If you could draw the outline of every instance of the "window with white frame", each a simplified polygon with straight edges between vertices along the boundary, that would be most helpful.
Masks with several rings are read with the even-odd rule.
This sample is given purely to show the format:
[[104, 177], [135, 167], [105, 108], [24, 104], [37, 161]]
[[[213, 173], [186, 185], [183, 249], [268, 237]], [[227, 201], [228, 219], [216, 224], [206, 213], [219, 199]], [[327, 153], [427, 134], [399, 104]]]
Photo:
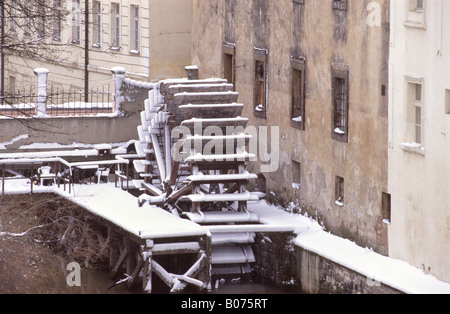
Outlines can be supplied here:
[[94, 1], [93, 4], [93, 47], [99, 48], [101, 45], [102, 22], [101, 15], [102, 11], [101, 10], [101, 2], [99, 1]]
[[424, 0], [408, 0], [406, 3], [406, 18], [404, 24], [405, 27], [410, 27], [415, 28], [426, 29], [425, 11], [426, 9], [426, 1]]
[[54, 27], [54, 31], [53, 38], [55, 41], [61, 41], [62, 25], [62, 5], [61, 0], [56, 0], [55, 3], [56, 19]]
[[424, 132], [423, 131], [423, 105], [424, 107], [423, 98], [423, 82], [420, 80], [408, 80], [407, 83], [407, 123], [406, 138], [407, 142], [418, 147], [423, 145]]
[[135, 5], [132, 5], [131, 8], [131, 37], [130, 35], [131, 41], [131, 52], [134, 53], [138, 53], [140, 49], [140, 21], [139, 6]]
[[77, 44], [79, 44], [81, 39], [81, 15], [80, 0], [75, 0], [77, 1], [72, 2], [72, 12], [73, 16], [72, 19], [72, 43]]
[[112, 31], [111, 29], [112, 37], [112, 42], [111, 44], [113, 48], [117, 48], [117, 50], [120, 46], [120, 4], [116, 3], [112, 3]]
[[424, 0], [409, 0], [409, 10], [412, 11], [423, 11], [424, 9]]

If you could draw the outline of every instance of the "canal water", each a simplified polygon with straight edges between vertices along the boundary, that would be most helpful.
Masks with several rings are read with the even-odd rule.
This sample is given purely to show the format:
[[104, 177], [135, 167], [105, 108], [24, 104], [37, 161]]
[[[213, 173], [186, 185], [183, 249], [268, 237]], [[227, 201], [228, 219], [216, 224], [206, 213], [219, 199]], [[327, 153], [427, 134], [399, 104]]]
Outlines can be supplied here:
[[[82, 270], [80, 286], [70, 286], [67, 284], [66, 277], [67, 273], [63, 274], [58, 278], [54, 293], [59, 294], [140, 294], [143, 292], [139, 288], [134, 291], [128, 290], [125, 284], [115, 286], [117, 281], [109, 279], [107, 271], [95, 270]], [[226, 279], [222, 278], [214, 279], [212, 283], [212, 289], [211, 294], [238, 294], [242, 295], [249, 294], [255, 294], [259, 295], [264, 294], [285, 294], [289, 293], [288, 291], [263, 283], [260, 280], [252, 278], [251, 280], [248, 278], [243, 279], [238, 276], [234, 278], [230, 277]], [[155, 291], [159, 288], [155, 287]]]

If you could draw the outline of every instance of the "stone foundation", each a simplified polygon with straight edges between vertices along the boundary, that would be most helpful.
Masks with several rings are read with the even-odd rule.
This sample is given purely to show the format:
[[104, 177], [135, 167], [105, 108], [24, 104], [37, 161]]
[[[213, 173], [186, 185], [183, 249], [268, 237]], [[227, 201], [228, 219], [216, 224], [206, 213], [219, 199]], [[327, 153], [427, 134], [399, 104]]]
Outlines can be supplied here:
[[309, 251], [293, 244], [294, 236], [290, 234], [268, 233], [266, 234], [258, 233], [255, 239], [254, 249], [256, 260], [255, 273], [263, 279], [264, 281], [296, 293], [315, 294], [400, 294], [401, 292], [391, 287], [375, 281], [357, 272]]

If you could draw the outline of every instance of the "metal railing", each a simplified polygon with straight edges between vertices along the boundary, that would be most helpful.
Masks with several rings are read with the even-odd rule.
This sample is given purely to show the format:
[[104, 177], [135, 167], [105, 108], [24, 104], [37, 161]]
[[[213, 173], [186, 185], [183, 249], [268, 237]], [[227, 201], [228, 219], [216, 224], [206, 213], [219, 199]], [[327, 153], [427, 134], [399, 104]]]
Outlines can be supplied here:
[[57, 88], [51, 88], [46, 96], [45, 111], [38, 113], [38, 101], [43, 96], [34, 93], [22, 91], [12, 94], [8, 94], [4, 96], [0, 96], [0, 116], [15, 118], [22, 118], [40, 116], [44, 115], [54, 117], [83, 116], [96, 116], [100, 114], [110, 114], [115, 111], [113, 103], [113, 96], [108, 85], [86, 93], [83, 91], [68, 91]]

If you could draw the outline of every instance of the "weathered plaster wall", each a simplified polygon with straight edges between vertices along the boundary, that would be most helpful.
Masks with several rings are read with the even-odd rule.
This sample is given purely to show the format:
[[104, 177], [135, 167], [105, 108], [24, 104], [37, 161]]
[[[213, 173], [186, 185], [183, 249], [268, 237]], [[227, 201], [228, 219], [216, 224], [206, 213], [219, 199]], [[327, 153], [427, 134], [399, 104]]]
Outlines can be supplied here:
[[[311, 214], [319, 217], [327, 229], [340, 236], [356, 240], [358, 244], [371, 247], [378, 252], [387, 254], [386, 226], [382, 223], [381, 208], [381, 193], [387, 191], [387, 97], [381, 93], [388, 83], [387, 71], [389, 36], [389, 0], [380, 1], [380, 26], [370, 27], [367, 23], [369, 1], [349, 1], [346, 12], [333, 9], [333, 1], [307, 1], [301, 5], [290, 0], [276, 1], [204, 1], [194, 0], [194, 7], [192, 64], [198, 64], [201, 77], [224, 77], [222, 43], [229, 42], [236, 44], [236, 89], [240, 94], [239, 102], [245, 103], [244, 116], [250, 118], [250, 126], [280, 126], [280, 137], [272, 140], [279, 141], [280, 164], [277, 172], [265, 173], [268, 189], [289, 200], [296, 201]], [[333, 62], [346, 64], [349, 68], [350, 103], [349, 108], [349, 143], [344, 143], [331, 139], [332, 111], [331, 66]], [[305, 132], [290, 127], [291, 85], [291, 56], [306, 58], [306, 119]], [[253, 113], [254, 47], [268, 49], [267, 119], [256, 118]], [[345, 205], [341, 207], [335, 204], [335, 176], [343, 177], [345, 181]], [[292, 188], [292, 160], [301, 162], [301, 188]], [[259, 163], [255, 163], [250, 169], [259, 173]]]
[[[424, 11], [410, 12], [405, 1], [391, 1], [391, 34], [389, 138], [389, 191], [392, 196], [392, 217], [389, 229], [389, 256], [405, 260], [444, 281], [450, 282], [450, 148], [450, 98], [447, 99], [448, 108], [446, 109], [446, 90], [450, 94], [450, 77], [447, 72], [450, 66], [450, 20], [445, 18], [450, 14], [450, 1], [425, 1]], [[422, 83], [422, 130], [423, 140], [419, 149], [409, 149], [402, 144], [411, 142], [411, 135], [407, 130], [408, 113], [407, 84], [410, 79]]]

